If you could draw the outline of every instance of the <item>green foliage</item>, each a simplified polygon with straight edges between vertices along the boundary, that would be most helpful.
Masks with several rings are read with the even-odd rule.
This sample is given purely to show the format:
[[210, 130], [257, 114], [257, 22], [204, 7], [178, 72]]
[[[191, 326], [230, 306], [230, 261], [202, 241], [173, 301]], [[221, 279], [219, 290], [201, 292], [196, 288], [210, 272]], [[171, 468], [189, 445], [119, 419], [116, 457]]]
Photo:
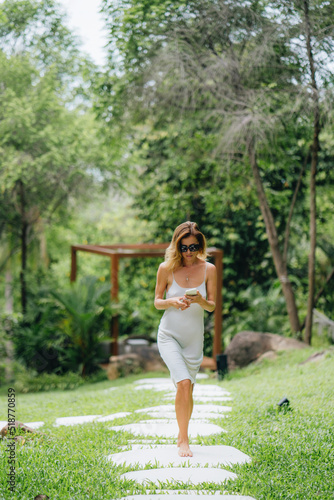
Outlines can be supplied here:
[[58, 390], [73, 390], [84, 384], [83, 378], [78, 374], [69, 372], [65, 374], [61, 375], [54, 373], [46, 373], [38, 374], [32, 370], [27, 370], [23, 368], [19, 368], [16, 364], [14, 387], [17, 392], [22, 394], [36, 392], [44, 392]]
[[80, 373], [85, 376], [95, 373], [98, 369], [98, 364], [100, 360], [99, 347], [100, 342], [109, 336], [111, 318], [117, 308], [110, 305], [110, 285], [102, 284], [94, 277], [87, 277], [82, 279], [77, 283], [60, 291], [54, 286], [38, 288], [30, 302], [29, 308], [26, 315], [10, 325], [7, 335], [8, 339], [12, 339], [15, 355], [15, 359], [19, 361], [32, 373], [64, 374], [68, 372]]
[[7, 352], [7, 347], [6, 345], [8, 340], [7, 337], [6, 333], [3, 328], [0, 328], [0, 381], [5, 381], [6, 360]]
[[77, 39], [66, 26], [66, 19], [61, 6], [56, 0], [4, 0], [0, 5], [0, 49], [9, 57], [19, 53], [28, 54], [34, 60], [39, 71], [44, 72], [53, 67], [57, 75], [58, 89], [61, 94], [61, 88], [65, 84], [68, 95], [74, 96], [83, 92], [83, 81], [94, 66], [79, 51]]
[[0, 316], [0, 386], [4, 384], [8, 384], [13, 376], [13, 348], [11, 340], [12, 340], [13, 331], [22, 319], [22, 315], [13, 313], [2, 313]]
[[62, 101], [56, 94], [56, 80], [54, 72], [50, 71], [43, 76], [36, 76], [36, 69], [25, 56], [14, 56], [9, 59], [0, 52], [0, 67], [4, 70], [2, 74], [3, 90], [0, 94], [1, 111], [0, 118], [0, 130], [1, 134], [0, 147], [1, 166], [0, 174], [2, 190], [1, 195], [6, 203], [6, 213], [2, 214], [1, 226], [17, 237], [23, 220], [32, 227], [42, 218], [46, 221], [51, 218], [60, 205], [65, 203], [70, 194], [88, 184], [87, 170], [92, 158], [92, 151], [84, 140], [92, 131], [92, 122], [90, 118], [80, 116], [78, 112], [67, 110]]
[[[103, 182], [120, 176], [113, 176], [110, 151], [101, 125], [96, 122], [90, 103], [90, 84], [96, 69], [79, 51], [77, 40], [65, 25], [65, 18], [58, 3], [52, 0], [28, 0], [2, 1], [0, 8], [0, 136], [0, 202], [0, 269], [11, 269], [15, 281], [19, 264], [14, 257], [20, 248], [21, 260], [21, 295], [22, 309], [25, 313], [27, 273], [36, 263], [36, 255], [31, 254], [37, 241], [45, 242], [44, 235], [46, 228], [68, 214], [76, 197], [87, 199], [103, 187]], [[47, 263], [48, 258], [44, 249], [42, 260]]]
[[154, 304], [154, 295], [157, 269], [161, 261], [159, 258], [147, 258], [141, 259], [124, 259], [120, 267], [120, 300], [122, 304], [121, 308], [122, 312], [119, 322], [120, 328], [120, 335], [124, 336], [135, 335], [147, 335], [155, 339], [157, 334], [158, 327], [162, 312], [155, 309]]
[[70, 289], [61, 291], [50, 291], [51, 294], [62, 307], [64, 312], [64, 318], [59, 325], [60, 330], [66, 335], [68, 342], [62, 353], [62, 364], [70, 370], [81, 368], [81, 372], [82, 376], [88, 375], [97, 370], [99, 344], [102, 339], [108, 336], [108, 332], [110, 329], [111, 316], [115, 313], [117, 306], [110, 304], [110, 285], [106, 284], [102, 285], [97, 283], [97, 278], [91, 276], [80, 279], [82, 280], [73, 284]]
[[225, 311], [224, 326], [224, 342], [226, 346], [230, 341], [238, 332], [246, 330], [275, 333], [281, 335], [287, 335], [291, 334], [289, 324], [284, 315], [285, 307], [285, 303], [279, 282], [275, 281], [269, 289], [264, 292], [263, 288], [258, 285], [251, 286], [244, 290], [239, 290], [234, 300], [233, 306], [229, 311]]
[[15, 354], [15, 358], [21, 362], [29, 369], [34, 370], [38, 373], [45, 372], [49, 373], [66, 371], [61, 360], [61, 353], [66, 344], [66, 336], [57, 325], [63, 316], [61, 310], [41, 295], [31, 303], [28, 312], [18, 323], [14, 325], [11, 338], [12, 338]]

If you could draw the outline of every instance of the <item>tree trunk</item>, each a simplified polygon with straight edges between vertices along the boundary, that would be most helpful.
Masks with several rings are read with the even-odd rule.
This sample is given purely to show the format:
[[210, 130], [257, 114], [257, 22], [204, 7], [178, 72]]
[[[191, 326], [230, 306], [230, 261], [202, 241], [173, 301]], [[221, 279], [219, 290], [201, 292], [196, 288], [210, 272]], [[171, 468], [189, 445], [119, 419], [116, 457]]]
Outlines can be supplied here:
[[[10, 267], [10, 259], [9, 261], [9, 266], [5, 273], [5, 313], [9, 314], [13, 314], [13, 300], [12, 275]], [[9, 384], [12, 380], [13, 376], [13, 372], [12, 361], [14, 357], [14, 350], [12, 340], [9, 338], [5, 343], [5, 381]]]
[[255, 148], [253, 142], [250, 141], [248, 145], [248, 153], [255, 182], [262, 215], [265, 223], [267, 235], [277, 275], [280, 281], [285, 299], [291, 328], [296, 333], [300, 332], [300, 325], [294, 293], [291, 283], [288, 276], [286, 264], [279, 247], [278, 237], [273, 216], [268, 203], [261, 179], [258, 165], [256, 159]]
[[285, 265], [287, 265], [288, 248], [289, 246], [290, 232], [291, 224], [293, 213], [296, 203], [298, 194], [303, 176], [306, 169], [309, 158], [309, 153], [305, 158], [303, 165], [300, 171], [299, 177], [297, 183], [293, 196], [291, 203], [288, 217], [286, 227], [284, 239], [283, 260]]
[[309, 13], [309, 4], [308, 0], [304, 0], [304, 10], [306, 34], [307, 51], [311, 74], [314, 106], [313, 109], [314, 120], [313, 127], [313, 137], [311, 162], [310, 183], [310, 250], [308, 262], [308, 290], [307, 315], [305, 325], [304, 341], [311, 345], [312, 331], [315, 284], [315, 273], [316, 233], [316, 179], [318, 160], [320, 125], [320, 115], [318, 91], [316, 81], [315, 69], [311, 43], [311, 31]]
[[10, 269], [8, 268], [5, 273], [5, 312], [10, 314], [13, 313], [13, 299], [12, 278], [12, 274]]
[[19, 181], [20, 196], [21, 206], [21, 269], [20, 274], [21, 296], [21, 301], [22, 313], [25, 314], [27, 309], [27, 297], [26, 278], [27, 256], [27, 239], [28, 227], [26, 217], [25, 208], [25, 199], [24, 186], [22, 181]]

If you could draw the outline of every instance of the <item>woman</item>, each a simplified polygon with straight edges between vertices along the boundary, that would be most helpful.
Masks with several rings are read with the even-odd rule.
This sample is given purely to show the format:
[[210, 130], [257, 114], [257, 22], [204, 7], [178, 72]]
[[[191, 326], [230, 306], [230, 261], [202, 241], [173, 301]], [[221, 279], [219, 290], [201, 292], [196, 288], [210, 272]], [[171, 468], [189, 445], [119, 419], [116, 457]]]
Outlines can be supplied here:
[[[172, 240], [166, 251], [165, 262], [160, 265], [158, 270], [154, 305], [157, 309], [165, 311], [160, 323], [158, 334], [158, 345], [160, 353], [170, 372], [173, 381], [177, 389], [175, 403], [175, 408], [179, 431], [177, 444], [179, 448], [178, 454], [183, 457], [193, 456], [189, 446], [188, 427], [193, 407], [193, 388], [196, 376], [201, 364], [203, 357], [204, 310], [211, 312], [215, 309], [216, 293], [216, 269], [214, 265], [206, 262], [206, 241], [204, 235], [200, 232], [196, 223], [188, 221], [180, 225], [175, 229]], [[196, 289], [195, 295], [191, 296], [185, 292], [192, 287]]]

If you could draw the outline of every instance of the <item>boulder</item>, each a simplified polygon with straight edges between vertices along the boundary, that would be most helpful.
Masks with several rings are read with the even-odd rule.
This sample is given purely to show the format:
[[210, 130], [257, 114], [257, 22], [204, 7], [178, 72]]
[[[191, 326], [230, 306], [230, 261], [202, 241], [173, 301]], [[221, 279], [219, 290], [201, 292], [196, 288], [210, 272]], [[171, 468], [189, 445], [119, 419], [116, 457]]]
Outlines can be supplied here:
[[272, 350], [270, 350], [262, 354], [258, 357], [254, 363], [259, 364], [264, 360], [274, 360], [277, 358], [277, 354]]
[[[8, 435], [8, 432], [12, 437], [13, 431], [11, 430], [15, 428], [15, 429], [23, 431], [29, 433], [33, 433], [33, 434], [37, 432], [35, 429], [31, 428], [23, 423], [19, 421], [15, 421], [15, 423], [6, 424], [1, 430], [0, 433], [1, 436], [4, 437]], [[14, 438], [15, 442], [23, 439], [23, 436], [16, 436], [15, 434]]]
[[126, 376], [132, 374], [140, 373], [142, 370], [140, 358], [136, 353], [132, 353], [115, 356], [111, 356], [109, 359], [109, 364], [107, 370], [107, 375], [109, 380], [113, 380], [119, 378], [117, 377]]
[[160, 355], [156, 344], [148, 345], [148, 343], [139, 343], [131, 345], [131, 351], [117, 356], [111, 356], [109, 359], [109, 363], [107, 367], [107, 375], [109, 380], [113, 380], [119, 377], [131, 374], [137, 374], [142, 372], [161, 371], [167, 371], [166, 367]]
[[228, 358], [228, 366], [229, 370], [244, 367], [253, 362], [259, 359], [260, 356], [269, 351], [277, 352], [278, 351], [294, 349], [299, 349], [307, 347], [308, 345], [295, 339], [284, 337], [276, 334], [255, 332], [251, 331], [243, 331], [234, 336], [232, 340], [224, 352]]

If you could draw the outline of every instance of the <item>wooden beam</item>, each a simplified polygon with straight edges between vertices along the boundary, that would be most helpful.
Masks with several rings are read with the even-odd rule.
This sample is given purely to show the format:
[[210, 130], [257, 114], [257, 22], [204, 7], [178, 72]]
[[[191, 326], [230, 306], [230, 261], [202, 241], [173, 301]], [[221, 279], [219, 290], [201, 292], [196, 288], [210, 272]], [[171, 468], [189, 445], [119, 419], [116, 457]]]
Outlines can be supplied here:
[[[111, 276], [111, 299], [113, 303], [118, 302], [118, 298], [119, 286], [118, 279], [119, 259], [118, 255], [114, 254], [111, 258], [110, 265], [111, 263], [111, 268], [110, 272]], [[111, 332], [113, 341], [112, 348], [112, 354], [117, 356], [118, 352], [118, 339], [119, 333], [118, 322], [119, 324], [118, 318], [118, 314], [114, 314], [112, 318]]]
[[77, 252], [76, 250], [72, 245], [71, 250], [71, 268], [70, 281], [73, 282], [76, 280], [77, 272]]
[[166, 249], [169, 245], [168, 243], [154, 244], [146, 243], [148, 244], [126, 244], [106, 245], [98, 245], [103, 248], [114, 249], [139, 249], [137, 250], [144, 249], [153, 249], [151, 250], [158, 249], [156, 250]]
[[116, 255], [120, 257], [125, 257], [129, 258], [138, 257], [163, 257], [165, 254], [165, 252], [159, 249], [145, 252], [146, 251], [134, 251], [137, 249], [124, 249], [118, 250], [96, 245], [74, 245], [73, 247], [76, 251], [78, 250], [99, 255], [109, 256]]

